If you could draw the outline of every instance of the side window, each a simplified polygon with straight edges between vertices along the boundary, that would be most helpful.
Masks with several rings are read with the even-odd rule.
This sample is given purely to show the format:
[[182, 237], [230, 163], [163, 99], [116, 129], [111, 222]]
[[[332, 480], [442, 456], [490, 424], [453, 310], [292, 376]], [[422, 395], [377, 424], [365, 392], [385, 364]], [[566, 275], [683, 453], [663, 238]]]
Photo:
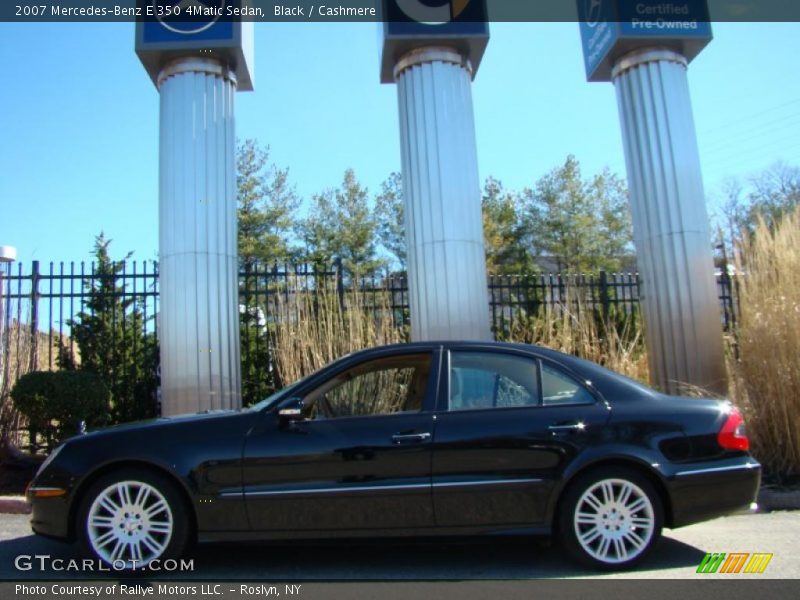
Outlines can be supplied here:
[[533, 406], [538, 404], [537, 368], [534, 360], [509, 354], [453, 351], [450, 356], [450, 383], [449, 410], [462, 410], [527, 406]]
[[393, 414], [395, 413], [420, 411], [422, 407], [432, 359], [431, 354], [417, 354], [384, 358], [364, 363], [337, 375], [307, 396], [307, 399], [312, 406], [309, 417], [314, 419]]
[[543, 405], [550, 405], [577, 404], [589, 404], [594, 402], [594, 397], [579, 383], [572, 378], [561, 371], [542, 361], [542, 385]]

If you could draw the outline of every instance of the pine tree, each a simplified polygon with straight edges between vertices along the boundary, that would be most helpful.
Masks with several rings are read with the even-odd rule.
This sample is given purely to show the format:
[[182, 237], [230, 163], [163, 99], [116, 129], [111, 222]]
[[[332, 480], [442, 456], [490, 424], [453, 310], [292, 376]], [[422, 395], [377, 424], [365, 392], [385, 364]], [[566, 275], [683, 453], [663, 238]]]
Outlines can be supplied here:
[[609, 272], [618, 272], [624, 267], [623, 258], [634, 254], [633, 244], [632, 223], [627, 188], [624, 181], [608, 169], [604, 169], [601, 173], [595, 176], [587, 186], [587, 192], [596, 211], [599, 216], [598, 254], [592, 266], [595, 270], [605, 270]]
[[406, 269], [407, 255], [404, 215], [404, 202], [401, 173], [393, 172], [382, 184], [380, 193], [375, 197], [375, 215], [378, 226], [378, 236], [381, 244], [396, 259], [400, 272]]
[[308, 216], [303, 222], [299, 230], [306, 247], [306, 260], [314, 265], [323, 266], [329, 265], [336, 259], [341, 259], [344, 269], [351, 274], [371, 274], [386, 263], [377, 257], [376, 246], [377, 221], [370, 208], [368, 198], [368, 190], [359, 183], [353, 171], [349, 169], [345, 172], [342, 184], [339, 188], [328, 190], [313, 197], [313, 205]]
[[237, 156], [238, 232], [238, 248], [240, 264], [246, 268], [252, 268], [257, 262], [266, 263], [283, 262], [292, 259], [295, 255], [291, 248], [291, 237], [296, 225], [296, 213], [301, 201], [288, 179], [288, 169], [280, 169], [269, 161], [269, 148], [260, 146], [256, 140], [248, 139], [239, 145]]
[[291, 239], [297, 224], [296, 214], [301, 201], [288, 178], [288, 169], [280, 169], [269, 161], [269, 148], [260, 146], [254, 139], [247, 139], [239, 145], [237, 156], [238, 236], [239, 261], [245, 273], [244, 281], [240, 281], [240, 339], [242, 390], [243, 403], [247, 405], [261, 400], [275, 389], [273, 373], [267, 366], [271, 364], [271, 348], [265, 316], [268, 312], [265, 290], [271, 286], [266, 275], [271, 264], [288, 262], [295, 259], [297, 252], [291, 248]]
[[[112, 422], [125, 422], [154, 416], [156, 407], [155, 395], [158, 383], [159, 351], [154, 335], [146, 332], [144, 314], [132, 298], [124, 296], [126, 286], [118, 282], [125, 263], [112, 260], [109, 253], [110, 240], [101, 233], [95, 240], [94, 254], [95, 260], [93, 273], [84, 280], [86, 296], [82, 311], [68, 324], [80, 351], [80, 369], [98, 374], [110, 391], [110, 416]], [[130, 252], [124, 260], [130, 259]]]
[[485, 183], [482, 200], [482, 214], [487, 270], [490, 275], [519, 275], [529, 273], [535, 270], [532, 258], [523, 242], [523, 230], [517, 205], [517, 201], [513, 194], [505, 191], [501, 182], [489, 176]]
[[620, 257], [631, 249], [632, 236], [625, 188], [620, 179], [606, 171], [587, 182], [582, 177], [577, 159], [570, 154], [562, 166], [553, 170], [538, 180], [534, 188], [524, 190], [519, 199], [522, 209], [522, 222], [526, 244], [535, 256], [546, 257], [553, 261], [556, 271], [564, 273], [594, 272], [604, 268], [614, 270], [620, 266]]

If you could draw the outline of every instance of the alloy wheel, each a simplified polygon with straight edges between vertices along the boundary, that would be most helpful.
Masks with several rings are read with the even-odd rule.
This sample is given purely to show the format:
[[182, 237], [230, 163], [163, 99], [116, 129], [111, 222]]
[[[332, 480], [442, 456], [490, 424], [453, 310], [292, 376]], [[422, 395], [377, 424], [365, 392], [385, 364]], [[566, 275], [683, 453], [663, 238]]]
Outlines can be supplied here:
[[126, 480], [109, 485], [98, 494], [90, 506], [86, 520], [88, 540], [95, 553], [106, 562], [115, 566], [122, 565], [127, 569], [142, 567], [161, 556], [167, 547], [173, 534], [174, 520], [171, 508], [165, 496], [153, 486], [145, 482]]
[[632, 561], [646, 550], [654, 534], [656, 526], [655, 510], [649, 496], [639, 486], [625, 479], [608, 478], [598, 481], [587, 488], [577, 501], [573, 515], [573, 525], [576, 538], [583, 550], [594, 560], [610, 565]]

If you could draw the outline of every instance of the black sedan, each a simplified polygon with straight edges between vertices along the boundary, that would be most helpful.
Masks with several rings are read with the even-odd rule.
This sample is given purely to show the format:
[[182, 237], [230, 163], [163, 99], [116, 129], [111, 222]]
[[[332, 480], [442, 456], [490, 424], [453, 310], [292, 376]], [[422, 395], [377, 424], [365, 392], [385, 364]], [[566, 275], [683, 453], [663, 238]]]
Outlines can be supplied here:
[[595, 568], [625, 568], [639, 562], [655, 544], [663, 527], [677, 527], [746, 507], [755, 499], [761, 466], [748, 455], [748, 442], [740, 412], [724, 401], [666, 396], [589, 362], [536, 346], [494, 343], [431, 342], [382, 347], [351, 354], [245, 410], [181, 416], [119, 426], [71, 438], [49, 456], [29, 488], [34, 532], [82, 543], [89, 554], [116, 568], [137, 568], [181, 554], [191, 541], [212, 541], [496, 534], [544, 534], [556, 536], [574, 557]]

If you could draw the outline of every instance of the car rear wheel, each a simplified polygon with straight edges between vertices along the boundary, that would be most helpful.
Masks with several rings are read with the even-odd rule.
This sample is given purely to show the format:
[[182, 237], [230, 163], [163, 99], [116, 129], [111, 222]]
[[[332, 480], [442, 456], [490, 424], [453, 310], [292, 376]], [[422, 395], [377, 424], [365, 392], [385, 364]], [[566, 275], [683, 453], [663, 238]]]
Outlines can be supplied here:
[[577, 560], [590, 567], [608, 570], [629, 568], [643, 559], [650, 551], [660, 536], [663, 522], [663, 510], [660, 498], [654, 487], [644, 476], [633, 470], [620, 467], [599, 469], [582, 476], [571, 485], [565, 495], [559, 516], [559, 532], [565, 549]]
[[78, 530], [85, 550], [116, 570], [135, 570], [145, 567], [153, 561], [179, 557], [186, 547], [189, 539], [190, 525], [184, 503], [174, 483], [162, 475], [143, 469], [125, 469], [103, 476], [93, 483], [84, 496], [78, 514]]

